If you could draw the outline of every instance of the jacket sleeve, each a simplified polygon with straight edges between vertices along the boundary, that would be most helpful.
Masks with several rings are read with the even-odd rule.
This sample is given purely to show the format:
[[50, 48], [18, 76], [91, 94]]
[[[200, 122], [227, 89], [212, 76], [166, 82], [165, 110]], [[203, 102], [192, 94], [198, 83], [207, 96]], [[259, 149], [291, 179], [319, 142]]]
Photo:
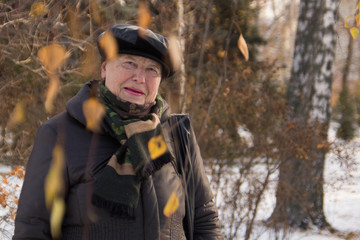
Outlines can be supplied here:
[[54, 129], [53, 129], [47, 124], [40, 126], [37, 132], [32, 152], [26, 167], [26, 172], [24, 181], [20, 196], [15, 222], [15, 228], [13, 240], [26, 239], [51, 239], [49, 219], [49, 213], [45, 206], [44, 189], [44, 182], [52, 160], [52, 155], [53, 149], [57, 141], [57, 135]]
[[203, 160], [201, 156], [199, 147], [196, 140], [194, 131], [191, 126], [190, 137], [190, 147], [192, 167], [193, 173], [195, 195], [194, 224], [193, 235], [195, 240], [208, 240], [223, 239], [223, 235], [221, 233], [221, 228], [219, 220], [216, 206], [213, 200], [213, 194], [206, 174], [204, 169]]

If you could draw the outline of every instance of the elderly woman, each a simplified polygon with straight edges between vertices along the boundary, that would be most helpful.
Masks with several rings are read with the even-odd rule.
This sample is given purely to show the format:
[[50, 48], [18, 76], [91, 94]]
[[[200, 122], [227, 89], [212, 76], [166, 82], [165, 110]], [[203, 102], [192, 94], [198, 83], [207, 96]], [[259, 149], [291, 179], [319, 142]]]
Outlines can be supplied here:
[[[174, 73], [170, 60], [167, 41], [163, 36], [133, 25], [118, 24], [111, 27], [107, 33], [111, 33], [116, 40], [119, 54], [115, 58], [107, 59], [104, 49], [98, 44], [100, 52], [104, 60], [101, 65], [101, 81], [92, 81], [84, 85], [77, 95], [66, 104], [66, 111], [54, 117], [42, 125], [38, 130], [32, 153], [28, 162], [25, 179], [20, 198], [15, 223], [15, 233], [13, 239], [52, 239], [50, 227], [50, 214], [45, 204], [44, 182], [49, 170], [55, 145], [60, 144], [64, 150], [65, 158], [64, 178], [65, 186], [64, 197], [66, 205], [66, 211], [62, 224], [62, 239], [175, 239], [222, 239], [217, 212], [208, 180], [205, 174], [201, 156], [191, 126], [183, 130], [185, 125], [178, 122], [181, 118], [170, 115], [170, 108], [158, 93], [160, 82]], [[86, 129], [86, 120], [83, 110], [83, 103], [92, 96], [96, 96], [105, 107], [106, 111], [99, 131], [95, 133]], [[179, 205], [172, 215], [165, 216], [163, 210], [173, 192], [179, 200]], [[191, 133], [185, 140], [181, 141], [181, 132]], [[106, 34], [101, 34], [99, 40]]]

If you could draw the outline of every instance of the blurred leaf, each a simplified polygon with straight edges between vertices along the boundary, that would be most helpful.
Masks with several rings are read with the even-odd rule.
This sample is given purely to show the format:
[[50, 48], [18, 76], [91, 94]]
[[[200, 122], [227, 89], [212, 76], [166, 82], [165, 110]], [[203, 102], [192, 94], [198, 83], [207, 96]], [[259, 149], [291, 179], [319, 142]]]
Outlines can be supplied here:
[[51, 216], [50, 221], [52, 237], [54, 238], [58, 238], [61, 237], [61, 231], [63, 218], [65, 211], [65, 204], [64, 200], [60, 198], [56, 198], [53, 203], [52, 209], [51, 212]]
[[317, 149], [321, 149], [325, 147], [325, 144], [321, 143], [320, 143], [318, 144], [317, 145]]
[[[139, 3], [138, 14], [138, 25], [143, 28], [146, 29], [147, 29], [149, 25], [151, 20], [151, 16], [149, 12], [148, 8], [145, 2], [141, 2]], [[140, 33], [141, 35], [141, 32]]]
[[51, 112], [53, 109], [53, 103], [59, 91], [60, 86], [60, 82], [58, 78], [54, 75], [50, 77], [50, 80], [49, 85], [46, 92], [45, 108], [47, 112]]
[[10, 217], [13, 221], [15, 220], [16, 212], [14, 210], [10, 210], [10, 214], [11, 212]]
[[5, 174], [2, 174], [3, 181], [4, 182], [2, 183], [7, 185], [8, 183], [7, 178]]
[[217, 52], [217, 56], [221, 58], [224, 58], [226, 53], [226, 51], [224, 50], [220, 50]]
[[293, 128], [293, 122], [291, 121], [286, 125], [285, 130], [285, 132], [287, 132]]
[[228, 87], [227, 86], [224, 92], [223, 95], [224, 96], [226, 97], [230, 92], [230, 88]]
[[192, 74], [189, 78], [190, 85], [191, 83], [192, 85], [195, 84], [196, 81], [194, 76]]
[[163, 212], [166, 217], [171, 217], [174, 212], [178, 209], [179, 205], [179, 200], [175, 192], [173, 192], [168, 200], [167, 204], [166, 204], [164, 209]]
[[350, 17], [351, 16], [347, 16], [345, 20], [344, 27], [346, 28], [350, 28], [348, 21]]
[[47, 7], [44, 2], [36, 2], [31, 6], [30, 15], [30, 16], [35, 17], [39, 17], [43, 16], [48, 13], [49, 9]]
[[169, 43], [169, 53], [172, 65], [175, 70], [179, 70], [181, 65], [182, 57], [181, 59], [181, 54], [179, 46], [179, 42], [177, 38], [178, 37], [172, 36], [171, 35], [168, 39]]
[[106, 57], [107, 60], [111, 60], [117, 57], [118, 49], [117, 43], [115, 38], [114, 37], [110, 32], [105, 32], [100, 39], [99, 44], [101, 48], [105, 53]]
[[148, 144], [148, 148], [150, 155], [151, 159], [155, 159], [164, 154], [167, 150], [167, 146], [161, 134], [160, 135], [153, 137], [149, 140]]
[[93, 47], [89, 45], [86, 45], [85, 50], [85, 54], [84, 59], [81, 66], [81, 71], [84, 76], [90, 76], [95, 74], [98, 69], [96, 68], [98, 67], [96, 59], [97, 53], [96, 49]]
[[242, 34], [241, 33], [237, 43], [238, 47], [240, 51], [243, 55], [245, 59], [245, 61], [248, 61], [249, 57], [249, 54], [247, 44]]
[[6, 194], [2, 193], [0, 193], [0, 204], [4, 209], [7, 205], [7, 199]]
[[92, 19], [95, 23], [100, 24], [101, 22], [100, 10], [98, 5], [96, 1], [92, 0], [90, 2], [90, 7], [91, 11]]
[[58, 143], [53, 150], [53, 159], [48, 173], [45, 180], [45, 202], [48, 209], [51, 209], [51, 213], [50, 224], [52, 236], [56, 238], [60, 237], [61, 233], [62, 220], [64, 215], [65, 209], [65, 204], [62, 198], [60, 197], [64, 188], [63, 171], [65, 164], [65, 158], [64, 154], [63, 149]]
[[54, 148], [53, 151], [53, 157], [51, 165], [48, 173], [45, 180], [45, 199], [46, 205], [48, 209], [51, 209], [54, 202], [54, 201], [62, 191], [64, 187], [63, 176], [63, 169], [65, 165], [65, 159], [63, 149], [60, 145], [57, 144]]
[[356, 25], [358, 28], [360, 25], [360, 13], [359, 13], [355, 15]]
[[69, 10], [68, 13], [68, 25], [70, 30], [72, 34], [75, 38], [79, 38], [80, 33], [79, 30], [80, 28], [77, 17], [77, 12], [73, 11], [74, 10]]
[[[17, 206], [18, 204], [18, 197], [17, 196], [13, 196], [13, 201]], [[19, 185], [16, 185], [17, 188]]]
[[15, 165], [14, 170], [12, 170], [9, 174], [9, 176], [16, 176], [20, 179], [24, 179], [25, 171], [23, 166], [16, 166]]
[[25, 119], [25, 111], [23, 102], [18, 102], [20, 103], [17, 103], [14, 109], [12, 114], [11, 115], [8, 124], [6, 125], [10, 128], [18, 124], [22, 123]]
[[65, 59], [66, 53], [66, 51], [64, 47], [56, 43], [51, 44], [41, 48], [38, 52], [38, 56], [43, 66], [50, 72], [54, 72], [61, 66]]
[[99, 102], [97, 98], [93, 97], [92, 97], [88, 99], [83, 103], [83, 112], [86, 119], [86, 125], [87, 129], [92, 131], [97, 133], [100, 129], [102, 119], [105, 113], [105, 109], [104, 105]]
[[357, 36], [359, 32], [358, 28], [354, 27], [353, 26], [350, 30], [350, 32], [353, 38], [356, 39]]

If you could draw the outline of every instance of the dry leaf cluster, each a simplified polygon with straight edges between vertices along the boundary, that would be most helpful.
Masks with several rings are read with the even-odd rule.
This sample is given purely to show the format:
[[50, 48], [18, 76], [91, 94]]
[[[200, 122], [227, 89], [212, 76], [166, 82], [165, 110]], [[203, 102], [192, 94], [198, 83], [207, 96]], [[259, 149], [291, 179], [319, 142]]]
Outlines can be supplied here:
[[359, 11], [360, 7], [360, 3], [359, 1], [356, 7], [356, 11], [354, 19], [353, 24], [349, 24], [349, 19], [352, 17], [348, 16], [347, 16], [344, 23], [344, 27], [348, 29], [350, 33], [354, 40], [358, 36], [359, 32], [360, 22], [360, 13]]

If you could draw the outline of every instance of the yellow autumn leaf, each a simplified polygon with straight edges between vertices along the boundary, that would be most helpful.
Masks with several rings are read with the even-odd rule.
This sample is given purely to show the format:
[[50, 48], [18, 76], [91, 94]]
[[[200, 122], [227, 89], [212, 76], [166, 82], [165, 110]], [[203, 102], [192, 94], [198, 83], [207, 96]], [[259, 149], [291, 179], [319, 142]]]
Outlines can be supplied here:
[[[143, 28], [146, 29], [147, 29], [149, 25], [151, 20], [151, 16], [150, 14], [147, 6], [146, 3], [142, 2], [139, 3], [138, 14], [138, 25]], [[141, 35], [141, 32], [140, 33]]]
[[93, 97], [92, 97], [88, 99], [83, 103], [83, 111], [86, 121], [86, 125], [87, 129], [92, 131], [97, 133], [100, 129], [101, 123], [101, 121], [105, 113], [105, 109], [104, 105], [99, 102], [97, 98]]
[[92, 19], [95, 23], [100, 24], [101, 22], [100, 9], [96, 1], [95, 0], [91, 0], [90, 3], [90, 10], [92, 18]]
[[217, 56], [221, 58], [224, 58], [226, 54], [226, 51], [224, 50], [220, 50], [217, 52]]
[[192, 74], [189, 78], [189, 83], [192, 85], [194, 85], [196, 82], [195, 78]]
[[96, 73], [98, 69], [97, 68], [96, 58], [97, 52], [94, 47], [93, 47], [90, 45], [86, 45], [85, 48], [84, 57], [81, 66], [81, 73], [85, 76], [89, 76]]
[[321, 149], [324, 148], [324, 144], [320, 143], [318, 144], [317, 145], [317, 149]]
[[173, 192], [167, 202], [164, 208], [163, 213], [167, 218], [171, 217], [174, 212], [178, 209], [179, 205], [179, 200], [175, 192]]
[[60, 80], [54, 75], [52, 75], [50, 79], [49, 85], [46, 92], [45, 101], [45, 108], [47, 112], [51, 112], [53, 109], [53, 103], [59, 91], [60, 87]]
[[224, 96], [226, 97], [230, 92], [230, 88], [228, 87], [227, 86], [224, 92], [223, 95]]
[[66, 55], [66, 51], [64, 47], [63, 46], [56, 43], [51, 44], [41, 48], [38, 52], [38, 56], [43, 66], [50, 72], [55, 72], [63, 63], [65, 59]]
[[240, 34], [237, 44], [240, 51], [243, 55], [245, 59], [245, 61], [248, 61], [249, 57], [249, 54], [247, 44], [242, 34]]
[[44, 188], [45, 194], [45, 202], [48, 209], [51, 209], [54, 202], [54, 201], [62, 191], [64, 187], [63, 175], [63, 171], [65, 164], [65, 158], [64, 154], [63, 149], [61, 146], [57, 144], [54, 148], [53, 151], [53, 157], [51, 165], [49, 170], [45, 179], [45, 184]]
[[359, 13], [355, 15], [356, 26], [359, 27], [360, 25], [360, 13]]
[[161, 134], [160, 135], [153, 137], [149, 140], [148, 144], [148, 148], [150, 155], [151, 159], [155, 159], [159, 157], [164, 154], [167, 150], [167, 146]]
[[48, 13], [49, 9], [47, 7], [44, 2], [35, 2], [31, 7], [30, 12], [30, 16], [35, 17], [39, 17], [43, 16]]
[[177, 38], [177, 37], [173, 36], [169, 36], [168, 40], [169, 44], [169, 53], [172, 65], [175, 70], [179, 70], [181, 65], [182, 60], [180, 49], [178, 43], [179, 42]]
[[77, 12], [71, 9], [68, 12], [68, 26], [70, 30], [70, 31], [75, 38], [78, 38], [80, 33], [79, 30], [80, 28], [79, 23], [77, 18], [78, 14]]
[[118, 52], [118, 48], [116, 40], [111, 32], [105, 32], [100, 39], [99, 43], [100, 47], [104, 52], [107, 60], [111, 60], [115, 58], [116, 58]]
[[25, 120], [25, 111], [23, 102], [18, 102], [20, 103], [17, 103], [11, 115], [7, 125], [9, 128], [21, 123]]
[[352, 27], [350, 30], [350, 32], [353, 38], [356, 39], [356, 38], [359, 33], [359, 31], [357, 27]]
[[350, 28], [348, 21], [349, 21], [350, 16], [347, 16], [344, 23], [344, 27], [346, 28]]
[[51, 231], [52, 237], [57, 239], [61, 237], [61, 233], [62, 223], [65, 211], [65, 204], [64, 200], [60, 198], [56, 198], [54, 201], [51, 211], [50, 222]]

